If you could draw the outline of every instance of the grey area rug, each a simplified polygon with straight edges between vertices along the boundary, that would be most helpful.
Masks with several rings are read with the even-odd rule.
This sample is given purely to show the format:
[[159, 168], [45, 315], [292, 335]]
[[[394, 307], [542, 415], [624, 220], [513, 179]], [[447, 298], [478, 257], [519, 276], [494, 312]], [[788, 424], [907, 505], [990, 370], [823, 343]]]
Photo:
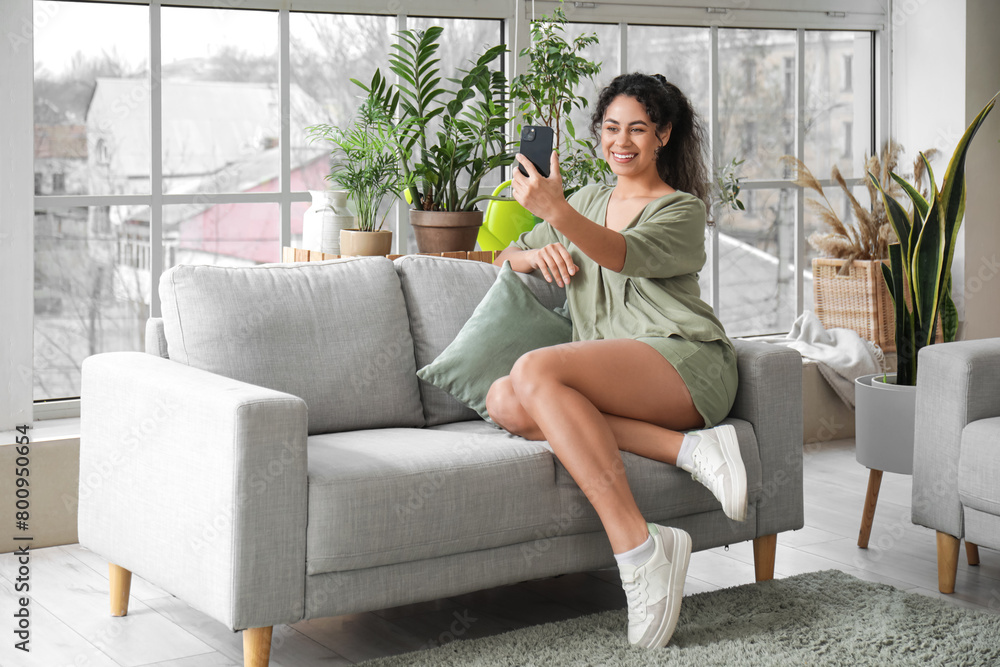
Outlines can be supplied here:
[[834, 569], [685, 597], [677, 630], [668, 646], [659, 650], [631, 648], [626, 639], [626, 612], [615, 610], [478, 639], [455, 641], [434, 649], [363, 662], [364, 667], [536, 666], [541, 667], [688, 665], [760, 666], [769, 665], [1000, 665], [1000, 614], [956, 608], [940, 600], [857, 579]]

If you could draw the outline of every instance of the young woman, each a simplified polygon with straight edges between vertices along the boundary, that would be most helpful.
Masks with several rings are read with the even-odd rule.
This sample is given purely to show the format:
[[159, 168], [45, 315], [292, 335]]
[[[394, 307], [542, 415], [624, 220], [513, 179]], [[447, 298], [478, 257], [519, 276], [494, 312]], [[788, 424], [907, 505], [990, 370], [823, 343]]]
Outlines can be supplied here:
[[609, 537], [627, 595], [630, 643], [653, 648], [667, 644], [677, 624], [692, 538], [683, 530], [645, 523], [627, 483], [619, 449], [682, 467], [713, 492], [731, 519], [745, 520], [747, 498], [746, 476], [733, 426], [713, 426], [729, 414], [737, 384], [735, 351], [711, 308], [701, 300], [697, 276], [705, 261], [704, 238], [708, 177], [702, 158], [703, 130], [686, 97], [660, 75], [626, 74], [616, 78], [601, 93], [592, 117], [592, 129], [617, 180], [615, 186], [589, 185], [565, 200], [556, 154], [552, 156], [550, 178], [543, 178], [523, 155], [516, 156], [529, 175], [514, 169], [514, 199], [545, 220], [497, 256], [497, 265], [509, 260], [514, 271], [540, 271], [544, 278], [566, 288], [575, 341], [523, 354], [509, 374], [492, 384], [486, 404], [493, 421], [512, 433], [534, 440], [545, 440], [594, 506]]

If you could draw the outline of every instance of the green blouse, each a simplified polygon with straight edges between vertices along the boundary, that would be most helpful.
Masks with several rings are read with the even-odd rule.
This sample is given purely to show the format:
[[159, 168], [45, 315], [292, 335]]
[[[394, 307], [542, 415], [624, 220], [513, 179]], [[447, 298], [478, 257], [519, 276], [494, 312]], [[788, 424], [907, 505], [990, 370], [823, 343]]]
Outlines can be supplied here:
[[[674, 335], [693, 341], [720, 340], [731, 346], [722, 326], [709, 305], [701, 300], [698, 274], [705, 262], [704, 236], [706, 220], [704, 203], [695, 196], [678, 191], [649, 203], [621, 232], [626, 241], [626, 256], [622, 271], [616, 272], [602, 267], [582, 252], [566, 237], [547, 222], [542, 222], [520, 236], [512, 245], [527, 250], [559, 242], [565, 246], [579, 269], [567, 286], [567, 304], [573, 325], [573, 340], [667, 337]], [[569, 200], [570, 205], [585, 217], [603, 226], [613, 187], [605, 185], [589, 185], [576, 192]]]

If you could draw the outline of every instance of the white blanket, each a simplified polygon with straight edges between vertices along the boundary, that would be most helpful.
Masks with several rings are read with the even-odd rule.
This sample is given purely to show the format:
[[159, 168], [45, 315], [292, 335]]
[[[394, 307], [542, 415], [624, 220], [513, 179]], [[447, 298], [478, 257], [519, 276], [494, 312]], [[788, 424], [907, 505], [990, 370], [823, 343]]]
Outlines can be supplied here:
[[756, 339], [793, 348], [806, 358], [816, 360], [821, 374], [847, 406], [854, 410], [854, 380], [858, 377], [883, 371], [885, 362], [882, 350], [875, 344], [862, 338], [853, 330], [842, 328], [825, 329], [813, 311], [805, 311], [794, 323], [789, 333], [783, 337], [775, 336]]

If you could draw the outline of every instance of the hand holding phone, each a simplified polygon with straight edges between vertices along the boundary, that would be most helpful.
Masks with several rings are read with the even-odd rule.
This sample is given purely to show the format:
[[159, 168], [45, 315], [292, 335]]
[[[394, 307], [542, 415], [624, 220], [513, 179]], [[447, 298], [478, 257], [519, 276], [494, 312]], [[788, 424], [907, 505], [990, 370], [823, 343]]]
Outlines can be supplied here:
[[[527, 125], [522, 128], [519, 152], [529, 159], [533, 165], [543, 177], [548, 178], [550, 174], [550, 164], [554, 134], [552, 129], [548, 127]], [[529, 176], [524, 167], [519, 164], [518, 168], [524, 176]]]

